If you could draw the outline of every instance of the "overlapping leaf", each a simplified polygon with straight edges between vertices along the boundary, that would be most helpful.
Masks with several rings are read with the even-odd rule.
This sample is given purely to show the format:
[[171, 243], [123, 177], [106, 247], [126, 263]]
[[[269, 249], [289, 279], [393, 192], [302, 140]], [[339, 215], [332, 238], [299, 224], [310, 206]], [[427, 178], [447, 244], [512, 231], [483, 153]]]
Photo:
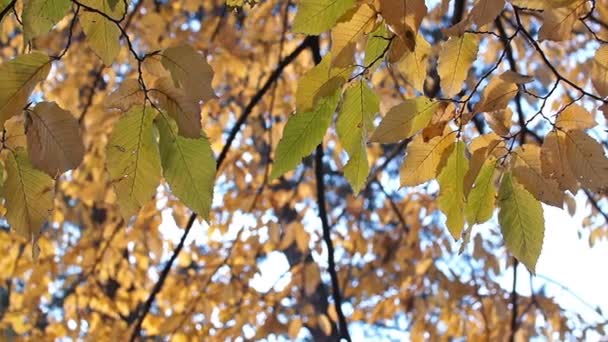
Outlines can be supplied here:
[[466, 33], [461, 36], [455, 36], [450, 38], [439, 52], [438, 71], [441, 81], [441, 88], [446, 97], [451, 97], [459, 93], [462, 88], [463, 83], [471, 66], [477, 57], [479, 40], [474, 33]]
[[469, 162], [466, 156], [466, 145], [461, 141], [457, 141], [452, 145], [450, 154], [447, 158], [446, 163], [437, 178], [440, 186], [440, 192], [437, 201], [439, 209], [446, 215], [447, 219], [446, 224], [450, 232], [455, 239], [459, 239], [465, 222], [464, 211], [466, 200], [464, 190], [464, 179], [469, 167]]

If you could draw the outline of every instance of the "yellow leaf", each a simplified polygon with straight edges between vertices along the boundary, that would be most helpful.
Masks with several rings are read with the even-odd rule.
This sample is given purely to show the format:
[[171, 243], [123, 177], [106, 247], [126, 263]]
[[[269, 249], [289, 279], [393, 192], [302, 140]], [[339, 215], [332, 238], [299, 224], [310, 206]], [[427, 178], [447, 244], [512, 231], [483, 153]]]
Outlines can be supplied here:
[[505, 5], [505, 0], [478, 0], [473, 7], [470, 13], [471, 18], [474, 23], [479, 27], [483, 26], [492, 22], [500, 13], [503, 9]]
[[402, 103], [391, 108], [387, 113], [379, 125], [370, 139], [370, 141], [382, 143], [394, 143], [410, 137], [414, 135], [426, 126], [432, 118], [435, 113], [438, 109], [439, 103], [425, 97], [421, 96], [414, 99], [407, 99]]
[[189, 45], [182, 45], [166, 49], [161, 53], [162, 57], [161, 62], [164, 67], [170, 72], [175, 85], [181, 88], [190, 98], [198, 100], [207, 101], [216, 97], [212, 84], [214, 74], [213, 70], [206, 60], [206, 58]]
[[412, 87], [420, 92], [424, 92], [424, 84], [427, 77], [427, 71], [429, 63], [429, 57], [431, 54], [431, 47], [422, 34], [418, 34], [416, 37], [416, 44], [415, 48], [411, 53], [407, 53], [397, 64], [398, 69], [409, 83], [413, 86]]
[[571, 38], [574, 25], [579, 19], [579, 14], [581, 14], [584, 9], [584, 5], [587, 1], [577, 0], [566, 7], [554, 8], [543, 11], [543, 24], [539, 32], [539, 40], [541, 41], [545, 40], [560, 41], [567, 40]]
[[517, 178], [518, 182], [524, 186], [527, 190], [539, 200], [547, 204], [562, 208], [564, 201], [564, 193], [560, 190], [557, 182], [553, 179], [544, 177], [541, 168], [541, 147], [534, 145], [526, 144], [514, 150], [514, 162], [512, 168], [513, 175]]
[[438, 179], [440, 190], [437, 200], [438, 208], [445, 214], [447, 218], [446, 224], [451, 234], [456, 240], [460, 238], [465, 221], [464, 214], [464, 210], [466, 201], [464, 191], [464, 179], [469, 167], [469, 162], [466, 156], [466, 145], [463, 141], [458, 141], [453, 144], [445, 165], [439, 174]]
[[592, 62], [592, 66], [591, 79], [594, 86], [598, 93], [602, 97], [608, 97], [608, 46], [604, 45], [599, 47], [595, 54], [594, 58]]
[[544, 177], [554, 179], [557, 181], [561, 190], [570, 190], [574, 195], [579, 188], [577, 180], [570, 166], [568, 159], [566, 144], [566, 138], [565, 133], [558, 131], [552, 131], [547, 134], [544, 139], [540, 154], [542, 173]]
[[352, 69], [349, 67], [345, 68], [331, 67], [330, 65], [332, 60], [331, 53], [327, 53], [322, 60], [320, 64], [311, 69], [299, 79], [296, 94], [296, 110], [299, 112], [304, 112], [312, 110], [317, 104], [320, 99], [332, 94], [340, 87], [344, 84], [351, 73]]
[[319, 325], [321, 329], [325, 334], [326, 336], [330, 336], [332, 332], [332, 324], [328, 317], [324, 314], [321, 314], [318, 318]]
[[107, 66], [111, 65], [118, 54], [120, 50], [120, 40], [121, 32], [114, 22], [110, 21], [101, 15], [94, 12], [84, 11], [79, 14], [79, 21], [86, 36], [89, 44], [91, 48], [95, 53], [103, 62]]
[[301, 319], [297, 318], [290, 320], [290, 322], [288, 328], [288, 335], [292, 340], [296, 339], [303, 325]]
[[599, 191], [607, 188], [608, 184], [608, 160], [605, 155], [604, 148], [596, 141], [582, 131], [575, 130], [566, 133], [566, 151], [571, 168], [578, 181], [584, 186], [593, 191]]
[[422, 21], [427, 13], [427, 8], [424, 0], [409, 0], [405, 1], [385, 0], [380, 0], [380, 11], [388, 25], [390, 25], [398, 36], [405, 41], [414, 39]]
[[567, 131], [570, 130], [583, 130], [591, 128], [597, 125], [597, 123], [592, 115], [585, 109], [581, 106], [577, 104], [571, 104], [570, 106], [566, 107], [566, 109], [560, 113], [555, 123], [555, 124], [559, 129]]
[[297, 12], [294, 20], [292, 29], [294, 32], [303, 33], [310, 35], [318, 35], [328, 30], [355, 4], [355, 0], [300, 0]]
[[332, 45], [331, 49], [332, 61], [332, 65], [339, 66], [346, 66], [352, 64], [353, 55], [357, 42], [363, 35], [368, 33], [372, 29], [376, 19], [376, 12], [369, 4], [361, 4], [348, 20], [337, 24], [332, 30]]
[[104, 103], [105, 108], [110, 109], [118, 109], [124, 112], [128, 111], [133, 105], [140, 105], [144, 103], [144, 93], [138, 79], [132, 78], [130, 79], [126, 79], [119, 85], [117, 89], [108, 95], [105, 100]]
[[510, 101], [514, 98], [518, 91], [518, 87], [515, 83], [509, 82], [499, 76], [492, 78], [484, 90], [480, 101], [476, 105], [473, 110], [475, 113], [482, 112], [491, 112], [504, 109]]
[[3, 189], [5, 204], [7, 210], [6, 219], [13, 229], [22, 236], [30, 240], [36, 239], [40, 233], [42, 226], [47, 219], [53, 206], [53, 197], [54, 183], [51, 177], [41, 171], [34, 169], [30, 162], [27, 154], [22, 148], [15, 151], [3, 150], [2, 155], [5, 164], [7, 176]]
[[24, 2], [22, 18], [24, 30], [24, 39], [28, 42], [32, 39], [38, 36], [46, 33], [58, 22], [66, 15], [72, 4], [70, 0], [30, 0]]
[[437, 174], [437, 170], [442, 159], [443, 153], [453, 142], [455, 135], [450, 133], [443, 133], [446, 135], [433, 138], [429, 142], [424, 142], [422, 135], [417, 135], [407, 147], [405, 160], [400, 171], [401, 186], [413, 186], [418, 185], [435, 178]]
[[452, 97], [461, 91], [463, 82], [466, 78], [469, 69], [477, 57], [479, 38], [474, 34], [470, 33], [466, 33], [458, 37], [452, 37], [444, 44], [439, 53], [438, 66], [438, 71], [441, 81], [441, 88], [446, 97]]
[[38, 82], [45, 80], [51, 68], [51, 59], [47, 56], [38, 52], [34, 52], [29, 54], [19, 56], [0, 65], [0, 123], [3, 127], [5, 121], [14, 115], [20, 114], [28, 99]]
[[195, 139], [201, 137], [202, 128], [201, 117], [201, 110], [197, 100], [188, 97], [182, 89], [174, 87], [169, 79], [165, 78], [155, 80], [154, 87], [151, 91], [154, 96], [158, 101], [160, 107], [168, 113], [177, 123], [179, 134], [187, 138], [191, 138]]
[[508, 136], [512, 125], [512, 119], [513, 113], [510, 108], [505, 108], [505, 109], [483, 114], [490, 128], [497, 134], [501, 136]]

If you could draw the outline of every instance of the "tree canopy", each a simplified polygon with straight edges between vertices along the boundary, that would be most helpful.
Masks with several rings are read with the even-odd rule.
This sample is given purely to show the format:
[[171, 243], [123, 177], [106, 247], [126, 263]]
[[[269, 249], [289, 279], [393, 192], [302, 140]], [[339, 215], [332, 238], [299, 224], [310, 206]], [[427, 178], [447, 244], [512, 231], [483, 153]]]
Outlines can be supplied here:
[[[579, 233], [592, 246], [608, 237], [608, 0], [0, 0], [0, 123], [3, 129], [0, 154], [1, 220], [0, 337], [9, 340], [51, 339], [189, 341], [212, 340], [353, 340], [353, 328], [380, 339], [510, 341], [541, 337], [560, 340], [603, 336], [608, 319], [598, 307], [592, 322], [544, 291], [518, 292], [518, 267], [528, 269], [532, 285], [545, 238], [546, 207], [551, 206], [587, 216]], [[512, 289], [503, 283], [509, 273]]]

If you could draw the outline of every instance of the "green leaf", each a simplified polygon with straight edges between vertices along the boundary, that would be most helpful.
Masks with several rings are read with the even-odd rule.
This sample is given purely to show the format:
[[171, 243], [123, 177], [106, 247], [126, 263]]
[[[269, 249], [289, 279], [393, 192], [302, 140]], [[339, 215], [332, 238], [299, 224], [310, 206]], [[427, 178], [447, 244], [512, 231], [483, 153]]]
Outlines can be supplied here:
[[120, 50], [120, 41], [121, 32], [114, 22], [111, 21], [99, 14], [94, 12], [85, 11], [79, 15], [79, 20], [88, 42], [91, 48], [94, 52], [103, 62], [107, 66], [111, 65], [118, 54]]
[[298, 7], [298, 10], [294, 19], [292, 31], [312, 35], [318, 35], [328, 30], [355, 4], [355, 0], [301, 0]]
[[331, 67], [332, 54], [330, 53], [325, 55], [320, 63], [310, 70], [299, 79], [296, 94], [296, 111], [301, 112], [310, 111], [316, 108], [319, 100], [334, 93], [334, 91], [346, 83], [348, 77], [352, 71], [351, 67], [342, 68], [338, 67]]
[[373, 117], [378, 112], [379, 106], [378, 98], [368, 86], [366, 82], [362, 80], [357, 82], [345, 91], [344, 98], [338, 117], [336, 125], [337, 133], [341, 142], [349, 156], [349, 160], [344, 169], [345, 176], [351, 185], [355, 193], [359, 192], [366, 181], [369, 171], [369, 167], [366, 146], [368, 132], [373, 131]]
[[198, 101], [188, 97], [182, 89], [174, 87], [170, 78], [163, 78], [156, 79], [152, 92], [160, 107], [168, 113], [177, 123], [179, 134], [185, 137], [195, 139], [201, 136], [202, 125], [201, 122], [201, 110]]
[[0, 65], [0, 125], [4, 126], [4, 122], [14, 115], [20, 114], [28, 99], [38, 82], [45, 80], [51, 68], [51, 58], [39, 52], [34, 52], [29, 54], [19, 56], [14, 59]]
[[[365, 50], [364, 65], [372, 67], [376, 66], [382, 59], [384, 55], [385, 51], [390, 43], [391, 34], [385, 24], [380, 24], [377, 29], [369, 34]], [[372, 66], [372, 61], [374, 63]]]
[[120, 20], [124, 16], [126, 8], [125, 7], [126, 3], [128, 6], [128, 1], [108, 0], [80, 0], [80, 3], [97, 10], [105, 14], [111, 18], [116, 20]]
[[49, 32], [53, 26], [57, 23], [66, 15], [72, 4], [70, 0], [29, 0], [24, 2], [23, 12], [22, 16], [24, 31], [24, 39], [27, 43], [32, 39], [38, 36]]
[[6, 201], [5, 205], [7, 209], [6, 217], [8, 222], [15, 231], [29, 240], [36, 239], [40, 232], [43, 225], [47, 219], [53, 206], [53, 196], [54, 182], [52, 178], [43, 172], [34, 168], [30, 162], [25, 150], [18, 149], [14, 152], [7, 150], [3, 150], [3, 158], [5, 162], [7, 177], [4, 186], [4, 197]]
[[503, 175], [499, 191], [498, 200], [499, 211], [498, 218], [504, 240], [508, 250], [521, 262], [525, 265], [531, 273], [535, 274], [535, 266], [541, 251], [544, 237], [544, 224], [543, 209], [541, 203], [531, 194], [513, 179], [511, 172], [508, 172]]
[[411, 137], [426, 126], [430, 121], [437, 110], [439, 103], [425, 97], [421, 96], [413, 99], [407, 99], [402, 103], [391, 108], [387, 113], [374, 133], [370, 140], [374, 142], [385, 143], [395, 143], [407, 138]]
[[153, 120], [157, 112], [149, 107], [135, 106], [116, 123], [109, 140], [107, 150], [107, 167], [115, 188], [123, 217], [129, 218], [138, 211], [140, 207], [151, 199], [161, 179], [161, 166], [159, 150], [155, 135]]
[[275, 179], [286, 172], [295, 168], [305, 156], [309, 155], [318, 144], [322, 142], [324, 136], [331, 122], [332, 117], [340, 97], [340, 92], [337, 91], [332, 95], [322, 99], [315, 110], [305, 112], [297, 113], [290, 117], [283, 131], [283, 135], [277, 146], [275, 159], [270, 177], [271, 180]]
[[439, 209], [446, 215], [447, 219], [446, 224], [450, 232], [455, 239], [459, 239], [461, 235], [464, 224], [464, 210], [466, 201], [464, 191], [464, 179], [469, 167], [469, 162], [466, 156], [466, 147], [465, 143], [461, 141], [455, 142], [443, 168], [438, 177], [440, 192], [437, 201]]
[[164, 67], [170, 72], [176, 86], [182, 88], [189, 97], [193, 99], [206, 101], [215, 97], [214, 89], [211, 87], [214, 73], [212, 68], [207, 62], [204, 56], [198, 53], [195, 49], [188, 45], [181, 45], [176, 47], [168, 48], [161, 53], [162, 57], [161, 62]]
[[491, 218], [494, 210], [497, 190], [495, 184], [496, 159], [493, 157], [489, 157], [484, 163], [475, 181], [474, 186], [471, 190], [467, 199], [467, 203], [465, 209], [465, 215], [468, 223], [470, 224], [483, 223]]
[[213, 197], [213, 191], [216, 169], [216, 161], [206, 135], [195, 139], [186, 138], [177, 134], [177, 125], [169, 118], [162, 113], [157, 123], [160, 134], [160, 150], [164, 177], [171, 188], [172, 193], [176, 196], [186, 205], [202, 217], [208, 220]]

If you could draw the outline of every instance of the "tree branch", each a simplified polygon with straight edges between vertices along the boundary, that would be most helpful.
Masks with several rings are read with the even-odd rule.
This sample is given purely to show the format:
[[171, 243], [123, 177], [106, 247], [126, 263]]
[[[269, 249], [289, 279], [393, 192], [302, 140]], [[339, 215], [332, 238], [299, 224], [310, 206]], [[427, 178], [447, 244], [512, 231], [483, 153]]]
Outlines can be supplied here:
[[[275, 70], [269, 77], [261, 88], [256, 92], [231, 130], [230, 134], [216, 162], [217, 170], [219, 170], [236, 136], [244, 124], [254, 108], [271, 87], [280, 77], [284, 69], [299, 56], [300, 53], [307, 48], [315, 41], [316, 37], [307, 37], [293, 52], [280, 61]], [[192, 213], [179, 243], [174, 250], [169, 260], [163, 269], [159, 278], [147, 299], [140, 314], [139, 315], [131, 335], [130, 341], [134, 341], [140, 334], [142, 324], [150, 310], [158, 294], [162, 289], [175, 260], [183, 248], [184, 243], [197, 217], [197, 213]]]

